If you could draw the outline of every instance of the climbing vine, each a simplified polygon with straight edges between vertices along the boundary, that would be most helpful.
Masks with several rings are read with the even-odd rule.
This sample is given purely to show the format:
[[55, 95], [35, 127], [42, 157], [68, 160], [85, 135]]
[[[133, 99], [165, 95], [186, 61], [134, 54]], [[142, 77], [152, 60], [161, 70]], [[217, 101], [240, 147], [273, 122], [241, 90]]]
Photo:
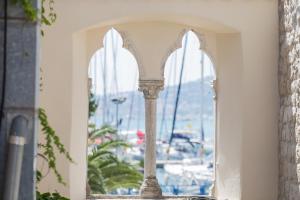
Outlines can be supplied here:
[[[57, 19], [57, 15], [54, 9], [54, 0], [41, 0], [41, 9], [36, 9], [33, 4], [33, 0], [10, 0], [13, 5], [21, 6], [23, 8], [26, 18], [31, 21], [38, 21], [43, 25], [49, 26], [53, 24], [56, 20]], [[41, 34], [44, 35], [44, 33], [42, 30]]]
[[[56, 156], [54, 151], [56, 148], [59, 152], [59, 153], [65, 156], [67, 160], [68, 160], [73, 163], [75, 163], [74, 162], [69, 153], [61, 142], [59, 138], [56, 134], [54, 130], [49, 124], [47, 116], [44, 109], [40, 108], [38, 114], [38, 115], [42, 129], [42, 132], [45, 137], [45, 142], [43, 143], [39, 143], [38, 146], [41, 149], [39, 150], [43, 153], [41, 155], [47, 162], [49, 170], [53, 170], [54, 173], [59, 183], [66, 185], [66, 184], [61, 175], [58, 171], [56, 165]], [[41, 179], [42, 175], [40, 171], [38, 171], [37, 174], [38, 181]]]
[[[66, 185], [66, 184], [62, 176], [58, 171], [57, 167], [56, 166], [56, 159], [55, 150], [57, 150], [60, 154], [64, 155], [67, 160], [73, 163], [75, 163], [74, 162], [69, 153], [65, 148], [64, 146], [57, 135], [54, 129], [49, 125], [48, 118], [44, 109], [40, 108], [38, 111], [38, 116], [41, 126], [42, 133], [44, 136], [44, 142], [38, 144], [41, 153], [37, 154], [45, 160], [48, 166], [49, 171], [53, 171], [56, 177], [58, 182], [64, 185]], [[50, 193], [42, 193], [38, 191], [37, 190], [36, 196], [37, 194], [37, 200], [69, 200], [68, 198], [61, 196], [58, 192]], [[36, 175], [37, 182], [40, 182], [43, 177], [44, 177], [41, 171], [37, 170]]]
[[33, 6], [31, 1], [29, 0], [11, 0], [11, 3], [15, 5], [19, 5], [22, 6], [23, 9], [25, 14], [28, 19], [33, 21], [37, 19], [37, 11]]
[[[73, 160], [53, 128], [49, 125], [48, 118], [44, 109], [40, 108], [38, 111], [38, 116], [41, 126], [42, 133], [44, 137], [43, 143], [38, 143], [38, 148], [41, 153], [38, 153], [38, 156], [45, 160], [48, 166], [48, 172], [53, 171], [56, 177], [58, 182], [64, 185], [67, 185], [62, 176], [59, 172], [56, 165], [56, 156], [55, 152], [57, 151], [61, 154], [64, 155], [67, 160], [73, 163], [75, 162]], [[41, 9], [35, 8], [33, 0], [10, 0], [11, 5], [19, 6], [23, 9], [25, 16], [29, 21], [37, 21], [42, 25], [51, 26], [56, 20], [57, 16], [54, 9], [54, 0], [41, 0]], [[43, 193], [36, 191], [36, 200], [69, 200], [68, 198], [61, 196], [58, 192], [50, 193], [49, 192]], [[40, 170], [36, 170], [36, 178], [37, 182], [41, 181], [44, 176]], [[42, 36], [44, 35], [43, 29], [41, 32]], [[42, 87], [42, 82], [39, 86]]]
[[53, 193], [43, 193], [37, 192], [36, 199], [39, 200], [70, 200], [67, 198], [62, 196], [58, 193], [57, 192]]

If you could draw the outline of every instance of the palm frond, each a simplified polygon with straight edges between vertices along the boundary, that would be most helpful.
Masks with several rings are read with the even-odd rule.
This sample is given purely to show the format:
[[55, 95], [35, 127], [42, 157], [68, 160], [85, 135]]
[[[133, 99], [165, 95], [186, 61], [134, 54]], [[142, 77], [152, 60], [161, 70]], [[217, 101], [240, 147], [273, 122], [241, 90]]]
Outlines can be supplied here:
[[106, 128], [102, 129], [102, 128], [100, 129], [92, 129], [94, 130], [90, 131], [89, 136], [89, 138], [93, 140], [94, 139], [100, 137], [102, 137], [109, 134], [112, 135], [116, 134], [116, 130], [112, 128]]
[[[131, 148], [131, 145], [126, 142], [122, 140], [111, 139], [97, 146], [88, 157], [88, 181], [89, 187], [93, 193], [99, 193], [104, 194], [107, 192], [111, 192], [117, 189], [122, 188], [139, 188], [141, 184], [143, 179], [143, 175], [138, 171], [136, 167], [124, 161], [118, 159], [114, 150], [121, 147], [124, 148]], [[89, 136], [91, 140], [99, 137], [103, 137], [109, 134], [116, 134], [116, 130], [109, 126], [105, 125], [100, 129], [94, 129], [90, 131]]]
[[108, 141], [98, 146], [98, 149], [105, 150], [118, 148], [119, 147], [130, 148], [133, 146], [127, 143], [129, 142], [126, 142], [122, 140], [110, 140], [112, 141]]
[[102, 149], [100, 150], [94, 150], [92, 154], [90, 155], [88, 155], [88, 160], [91, 161], [95, 160], [96, 159], [103, 159], [103, 157], [107, 156], [111, 156], [114, 154], [111, 152], [106, 150], [102, 150]]

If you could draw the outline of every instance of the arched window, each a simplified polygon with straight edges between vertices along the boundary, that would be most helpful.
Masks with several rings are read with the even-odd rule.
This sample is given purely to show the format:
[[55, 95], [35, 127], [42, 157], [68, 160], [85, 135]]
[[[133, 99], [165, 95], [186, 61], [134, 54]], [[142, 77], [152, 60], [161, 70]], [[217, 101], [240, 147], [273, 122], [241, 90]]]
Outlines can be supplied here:
[[159, 153], [157, 157], [157, 177], [162, 189], [163, 193], [177, 195], [208, 195], [214, 181], [214, 177], [215, 125], [215, 114], [214, 89], [210, 86], [216, 77], [212, 61], [205, 52], [201, 49], [201, 45], [197, 36], [193, 31], [187, 31], [182, 39], [182, 47], [173, 52], [169, 57], [165, 65], [165, 89], [161, 93], [158, 102], [157, 125], [157, 148]]
[[[90, 89], [91, 93], [99, 97], [98, 101], [102, 104], [98, 106], [97, 112], [101, 112], [101, 123], [103, 124], [112, 123], [114, 113], [111, 113], [113, 104], [109, 103], [112, 99], [125, 97], [127, 95], [126, 92], [131, 91], [137, 91], [138, 85], [138, 68], [137, 63], [134, 57], [127, 49], [123, 48], [123, 41], [121, 36], [116, 30], [112, 28], [106, 34], [103, 40], [103, 48], [96, 51], [94, 55], [92, 56], [89, 67]], [[129, 103], [131, 99], [126, 99], [125, 103]]]
[[[132, 54], [122, 47], [122, 37], [115, 29], [111, 29], [106, 34], [103, 41], [104, 47], [96, 52], [91, 59], [89, 68], [90, 90], [88, 144], [88, 180], [90, 193], [115, 194], [138, 194], [140, 188], [140, 194], [144, 197], [161, 197], [161, 189], [164, 195], [207, 195], [215, 180], [215, 107], [214, 90], [211, 84], [216, 78], [214, 67], [209, 57], [202, 49], [197, 35], [191, 31], [186, 32], [182, 39], [182, 47], [173, 52], [168, 58], [165, 65], [165, 90], [160, 93], [156, 110], [156, 99], [163, 84], [163, 80], [141, 80], [138, 87], [138, 69], [137, 63]], [[143, 92], [144, 96], [137, 91], [137, 87]], [[146, 174], [143, 181], [142, 173]]]
[[[144, 112], [142, 105], [143, 96], [138, 91], [138, 68], [137, 63], [133, 55], [123, 47], [123, 41], [121, 36], [116, 30], [112, 28], [105, 35], [103, 42], [103, 48], [95, 52], [90, 61], [89, 70], [90, 89], [89, 112], [88, 147], [88, 170], [87, 174], [89, 194], [137, 194], [143, 179], [140, 165], [143, 155], [141, 151], [143, 147], [144, 121], [142, 117]], [[134, 158], [133, 156], [136, 150], [139, 154]]]

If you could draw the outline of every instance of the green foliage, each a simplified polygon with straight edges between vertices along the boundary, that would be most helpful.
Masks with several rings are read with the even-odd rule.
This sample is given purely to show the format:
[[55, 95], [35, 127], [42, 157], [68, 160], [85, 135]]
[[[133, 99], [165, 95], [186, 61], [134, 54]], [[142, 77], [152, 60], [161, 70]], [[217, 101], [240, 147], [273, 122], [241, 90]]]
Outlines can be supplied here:
[[[54, 0], [42, 0], [41, 13], [41, 20], [42, 24], [49, 26], [53, 24], [56, 20], [57, 19], [57, 15], [54, 10]], [[47, 11], [46, 5], [47, 3], [48, 9], [48, 13]]]
[[96, 128], [94, 124], [90, 124], [89, 127], [91, 130], [89, 132], [89, 138], [90, 140], [94, 140], [95, 138], [102, 137], [108, 135], [113, 136], [111, 135], [116, 135], [117, 131], [117, 130], [108, 125], [105, 125], [103, 126], [99, 129]]
[[94, 115], [96, 111], [98, 106], [98, 102], [96, 100], [95, 95], [91, 92], [90, 91], [89, 100], [89, 118], [93, 116], [94, 116]]
[[36, 195], [37, 193], [36, 198], [38, 200], [70, 200], [67, 198], [62, 196], [58, 193], [57, 192], [53, 193], [43, 193], [37, 192]]
[[[88, 136], [90, 142], [94, 143], [95, 139], [100, 138], [104, 141], [94, 149], [90, 155], [88, 155], [88, 165], [87, 180], [89, 189], [93, 193], [99, 193], [104, 194], [110, 192], [119, 188], [139, 188], [142, 182], [143, 176], [136, 168], [136, 167], [126, 162], [119, 160], [113, 150], [120, 148], [130, 148], [131, 146], [125, 141], [116, 139], [117, 130], [109, 125], [104, 125], [99, 129], [93, 124], [89, 124], [89, 131]], [[90, 91], [89, 106], [89, 118], [94, 116], [98, 106], [98, 102], [97, 102], [94, 94]]]
[[37, 170], [36, 173], [36, 177], [37, 183], [41, 181], [43, 177], [42, 173], [40, 172], [42, 171]]
[[144, 168], [144, 159], [141, 159], [139, 162], [139, 166], [142, 168]]
[[99, 137], [106, 138], [111, 138], [97, 146], [88, 157], [88, 184], [90, 189], [92, 193], [99, 193], [104, 194], [108, 192], [111, 192], [119, 188], [139, 188], [141, 184], [143, 179], [143, 175], [138, 171], [136, 167], [128, 163], [117, 158], [114, 151], [117, 148], [130, 148], [131, 146], [126, 142], [122, 140], [113, 139], [113, 137], [116, 132], [116, 130], [111, 127], [107, 125], [101, 128], [101, 129], [90, 132], [90, 139], [93, 138], [92, 140]]
[[34, 3], [30, 0], [11, 0], [11, 3], [15, 5], [19, 5], [22, 6], [23, 9], [26, 16], [29, 20], [33, 21], [37, 20], [37, 10], [33, 7], [32, 3]]
[[[42, 132], [44, 136], [45, 140], [44, 144], [40, 143], [38, 145], [43, 156], [47, 162], [48, 166], [49, 169], [53, 171], [59, 183], [63, 184], [64, 185], [66, 184], [63, 179], [61, 175], [58, 171], [56, 165], [56, 160], [55, 149], [61, 154], [65, 156], [68, 161], [73, 162], [73, 160], [70, 155], [68, 151], [67, 152], [64, 146], [61, 142], [59, 138], [56, 134], [54, 130], [49, 124], [47, 116], [45, 112], [45, 110], [40, 108], [38, 111], [38, 115], [42, 128]], [[42, 176], [40, 172], [38, 170], [37, 174], [38, 182]]]
[[[65, 185], [63, 178], [56, 168], [56, 161], [55, 148], [61, 154], [63, 154], [69, 162], [73, 162], [72, 158], [70, 157], [69, 153], [61, 142], [59, 138], [49, 124], [47, 116], [44, 110], [40, 108], [38, 111], [38, 115], [42, 128], [42, 132], [45, 137], [45, 144], [39, 143], [38, 146], [42, 152], [42, 154], [38, 154], [45, 159], [48, 165], [49, 170], [53, 171], [59, 183]], [[54, 0], [41, 0], [41, 10], [36, 9], [33, 4], [33, 0], [9, 0], [14, 5], [22, 7], [26, 17], [30, 21], [39, 21], [43, 25], [49, 26], [53, 24], [56, 20], [57, 16], [54, 10]], [[36, 193], [36, 200], [69, 200], [68, 198], [61, 196], [58, 192], [52, 193], [40, 193], [38, 190]], [[36, 173], [36, 179], [39, 183], [43, 177], [41, 171], [37, 170]], [[44, 35], [43, 29], [41, 32], [42, 36]]]
[[[41, 0], [41, 8], [40, 10], [36, 9], [33, 5], [33, 1], [31, 0], [10, 0], [13, 5], [18, 5], [22, 7], [26, 16], [28, 20], [33, 21], [38, 21], [43, 25], [49, 26], [53, 24], [56, 20], [57, 19], [57, 15], [54, 9], [54, 0]], [[42, 35], [44, 34], [42, 30]]]

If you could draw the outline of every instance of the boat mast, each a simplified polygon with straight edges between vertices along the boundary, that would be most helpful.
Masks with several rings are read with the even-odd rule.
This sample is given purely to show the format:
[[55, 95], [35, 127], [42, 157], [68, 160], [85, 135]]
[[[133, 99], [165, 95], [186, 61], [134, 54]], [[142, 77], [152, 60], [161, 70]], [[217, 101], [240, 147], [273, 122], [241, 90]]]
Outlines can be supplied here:
[[107, 119], [109, 114], [108, 112], [109, 112], [107, 108], [107, 76], [107, 35], [105, 38], [104, 52], [103, 59], [102, 73], [103, 87], [103, 104], [102, 108], [103, 110], [102, 114], [103, 120], [102, 124], [106, 124], [107, 123]]
[[172, 58], [168, 74], [168, 83], [164, 98], [164, 102], [162, 116], [160, 127], [159, 141], [160, 140], [162, 140], [163, 132], [164, 131], [163, 129], [165, 125], [166, 129], [167, 130], [168, 130], [167, 126], [165, 122], [165, 121], [167, 106], [168, 99], [170, 86], [171, 80], [172, 71], [176, 68], [177, 53], [175, 53], [175, 54]]
[[[119, 94], [118, 80], [117, 75], [117, 62], [118, 46], [118, 41], [119, 43], [118, 39], [117, 34], [116, 34], [114, 29], [111, 29], [111, 36], [112, 48], [113, 62], [114, 78], [113, 80], [115, 84], [116, 94], [117, 98]], [[112, 86], [114, 85], [113, 83]]]
[[[119, 123], [118, 115], [119, 111], [119, 104], [123, 103], [124, 102], [120, 96], [119, 98], [119, 91], [117, 73], [117, 63], [118, 45], [118, 38], [115, 30], [113, 28], [110, 30], [111, 42], [112, 55], [113, 67], [113, 77], [111, 81], [111, 93], [114, 91], [113, 97], [112, 98], [110, 94], [110, 100], [116, 105], [115, 122], [116, 122], [115, 126], [118, 133]], [[115, 88], [115, 92], [114, 90]]]
[[[130, 106], [129, 111], [129, 116], [127, 126], [127, 133], [130, 129], [131, 121], [132, 119], [133, 107], [135, 99], [136, 94], [135, 93], [135, 88], [137, 80], [138, 75], [137, 74], [137, 69], [135, 72], [135, 79], [133, 83], [131, 98]], [[126, 138], [127, 140], [127, 137]]]
[[202, 50], [201, 52], [201, 78], [200, 85], [201, 83], [200, 90], [201, 88], [200, 95], [200, 125], [201, 137], [201, 141], [204, 142], [205, 140], [205, 136], [203, 124], [203, 111], [204, 97], [203, 99], [204, 93], [204, 54]]
[[[181, 66], [180, 72], [179, 83], [177, 91], [176, 99], [175, 104], [174, 115], [173, 113], [172, 127], [171, 136], [169, 142], [169, 148], [170, 148], [171, 143], [172, 143], [174, 131], [176, 126], [176, 121], [178, 108], [179, 100], [181, 89], [183, 75], [183, 71], [185, 63], [187, 47], [188, 40], [189, 36], [189, 32], [187, 32], [185, 37], [183, 53], [182, 61]], [[168, 150], [169, 153], [169, 149], [168, 149]]]

